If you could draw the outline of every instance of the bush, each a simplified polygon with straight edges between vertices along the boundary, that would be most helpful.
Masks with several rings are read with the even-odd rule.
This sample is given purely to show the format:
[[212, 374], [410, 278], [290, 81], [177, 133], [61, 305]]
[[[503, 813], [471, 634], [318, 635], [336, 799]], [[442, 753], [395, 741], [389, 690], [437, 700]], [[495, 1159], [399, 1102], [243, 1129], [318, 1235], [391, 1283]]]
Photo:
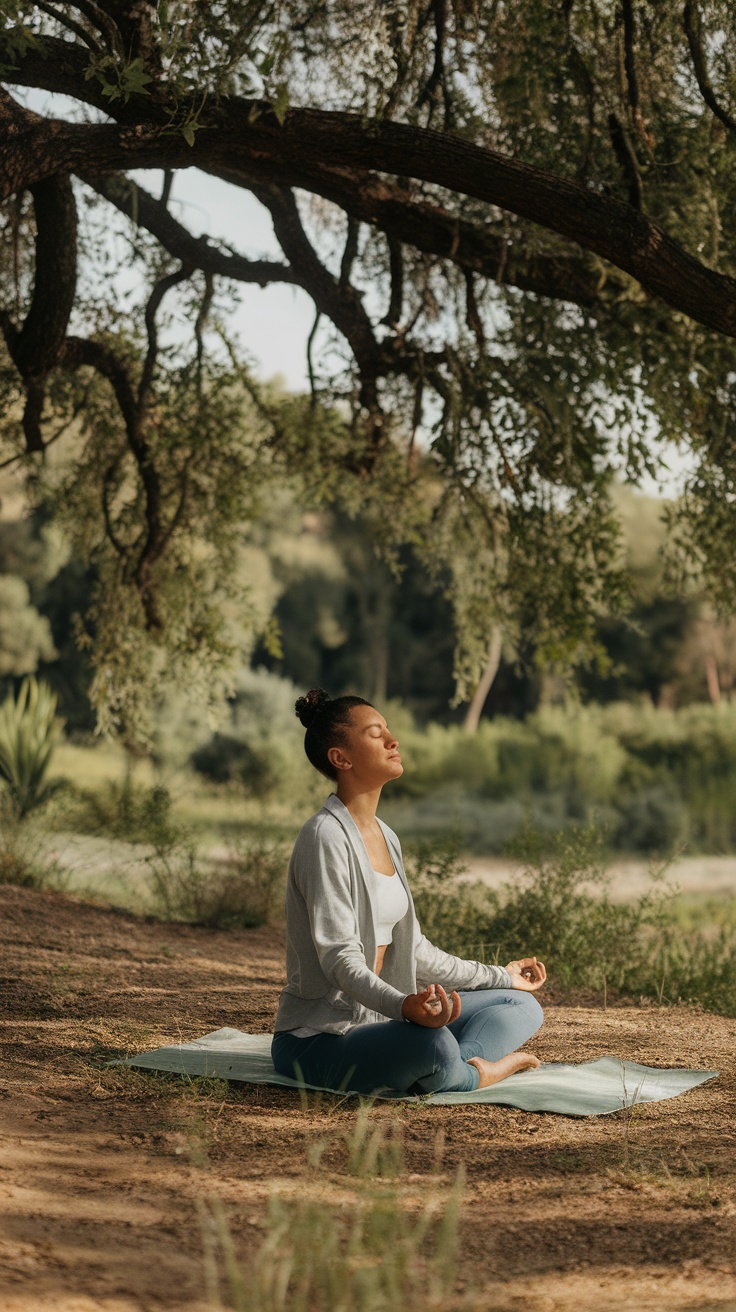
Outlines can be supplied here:
[[0, 884], [9, 884], [37, 889], [53, 882], [56, 887], [63, 886], [63, 877], [56, 862], [47, 856], [42, 835], [35, 824], [33, 817], [22, 816], [9, 793], [0, 794]]
[[165, 842], [175, 832], [171, 817], [172, 799], [168, 790], [161, 782], [149, 787], [134, 783], [132, 767], [127, 769], [122, 780], [106, 780], [98, 790], [85, 789], [79, 793], [74, 821], [76, 827], [133, 843]]
[[204, 869], [198, 859], [196, 849], [185, 834], [164, 836], [155, 843], [153, 852], [147, 859], [150, 871], [154, 907], [157, 915], [169, 920], [182, 921], [204, 927], [225, 929], [258, 927], [271, 919], [277, 897], [282, 891], [288, 859], [286, 848], [279, 842], [262, 839], [245, 840], [216, 868]]
[[44, 804], [60, 785], [47, 783], [46, 778], [54, 749], [58, 740], [59, 726], [56, 716], [57, 698], [47, 684], [30, 677], [23, 680], [16, 700], [11, 694], [0, 708], [0, 774], [20, 820]]
[[216, 783], [229, 783], [236, 782], [242, 785], [251, 796], [264, 798], [273, 792], [279, 781], [280, 774], [273, 750], [259, 749], [253, 747], [247, 742], [217, 732], [210, 740], [191, 755], [191, 764], [196, 771]]
[[491, 941], [494, 907], [488, 896], [488, 889], [480, 883], [456, 882], [467, 870], [460, 857], [460, 831], [456, 829], [440, 833], [430, 841], [421, 841], [408, 850], [406, 856], [406, 869], [420, 925], [426, 937], [447, 951], [481, 961], [494, 959]]
[[298, 761], [303, 770], [303, 730], [295, 715], [294, 704], [299, 692], [291, 682], [265, 670], [242, 669], [237, 676], [235, 694], [228, 707], [228, 723], [191, 753], [190, 762], [195, 770], [217, 783], [238, 783], [252, 796], [263, 799], [273, 794], [292, 772], [292, 762]]
[[464, 826], [468, 851], [497, 852], [520, 827], [525, 809], [533, 814], [537, 827], [556, 829], [604, 816], [614, 845], [620, 851], [659, 853], [678, 841], [703, 852], [728, 852], [736, 849], [736, 704], [687, 706], [673, 713], [644, 703], [542, 708], [521, 723], [500, 717], [481, 722], [477, 733], [469, 737], [461, 727], [431, 724], [422, 729], [407, 726], [400, 740], [406, 775], [392, 783], [385, 811], [390, 824], [400, 820], [402, 831], [421, 836], [458, 821]]
[[660, 853], [672, 849], [684, 836], [687, 824], [687, 812], [673, 782], [669, 781], [664, 783], [656, 783], [632, 792], [620, 800], [618, 807], [618, 816], [613, 845], [619, 849], [652, 853]]
[[629, 996], [647, 996], [661, 1002], [691, 1001], [726, 1015], [736, 1015], [736, 925], [724, 924], [715, 937], [702, 929], [684, 931], [677, 911], [676, 889], [664, 882], [664, 870], [652, 872], [651, 888], [634, 904], [611, 901], [605, 859], [606, 831], [594, 826], [570, 828], [551, 837], [528, 824], [508, 853], [524, 861], [522, 872], [499, 892], [480, 884], [457, 883], [464, 869], [459, 858], [460, 839], [457, 831], [416, 847], [406, 861], [420, 923], [428, 938], [457, 955], [504, 964], [518, 955], [534, 954], [545, 961], [551, 978], [564, 988], [587, 988], [606, 994], [610, 988]]

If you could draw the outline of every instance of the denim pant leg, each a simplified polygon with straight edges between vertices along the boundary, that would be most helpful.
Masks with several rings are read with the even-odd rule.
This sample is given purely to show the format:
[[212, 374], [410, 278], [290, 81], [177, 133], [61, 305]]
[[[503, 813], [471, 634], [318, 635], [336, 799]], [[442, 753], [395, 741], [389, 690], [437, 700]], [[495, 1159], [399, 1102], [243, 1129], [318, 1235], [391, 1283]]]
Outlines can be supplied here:
[[520, 990], [487, 989], [460, 993], [462, 1008], [460, 1017], [447, 1027], [457, 1039], [461, 1056], [466, 1062], [469, 1057], [476, 1056], [493, 1062], [515, 1051], [539, 1029], [543, 1021], [543, 1011], [533, 994]]
[[344, 1035], [322, 1034], [310, 1037], [299, 1038], [287, 1032], [276, 1033], [272, 1045], [272, 1060], [279, 1073], [321, 1087], [342, 1091], [369, 1093], [385, 1088], [398, 1092], [423, 1093], [471, 1090], [478, 1087], [479, 1073], [462, 1058], [457, 1039], [447, 1026], [435, 1029], [408, 1022], [386, 1021], [359, 1026]]

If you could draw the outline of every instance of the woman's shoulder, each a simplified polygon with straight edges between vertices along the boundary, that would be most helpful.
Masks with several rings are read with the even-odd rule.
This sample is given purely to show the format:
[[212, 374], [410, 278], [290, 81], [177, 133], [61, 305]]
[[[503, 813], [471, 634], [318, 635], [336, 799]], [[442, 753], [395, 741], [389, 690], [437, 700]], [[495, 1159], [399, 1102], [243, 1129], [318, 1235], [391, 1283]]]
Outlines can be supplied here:
[[343, 827], [338, 820], [327, 808], [323, 807], [308, 818], [299, 831], [296, 842], [300, 846], [322, 843], [332, 844], [342, 842], [347, 842], [347, 836]]

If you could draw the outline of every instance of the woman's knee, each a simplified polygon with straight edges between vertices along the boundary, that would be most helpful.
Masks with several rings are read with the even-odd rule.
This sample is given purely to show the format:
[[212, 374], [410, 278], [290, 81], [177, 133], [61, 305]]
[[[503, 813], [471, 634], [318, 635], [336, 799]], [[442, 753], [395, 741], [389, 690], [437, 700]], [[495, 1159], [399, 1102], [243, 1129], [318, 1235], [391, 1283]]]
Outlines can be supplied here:
[[457, 1047], [457, 1043], [452, 1034], [445, 1026], [436, 1028], [413, 1025], [404, 1043], [406, 1053], [411, 1053], [413, 1059], [425, 1063], [441, 1064], [453, 1055]]
[[536, 997], [530, 993], [521, 992], [517, 1002], [515, 998], [516, 1005], [523, 1009], [524, 1021], [528, 1029], [528, 1038], [541, 1028], [544, 1018], [544, 1012]]
[[436, 1075], [449, 1069], [458, 1057], [458, 1044], [451, 1032], [445, 1027], [436, 1028], [413, 1026], [404, 1049], [404, 1061], [413, 1078], [412, 1082], [424, 1076]]
[[457, 1082], [469, 1072], [462, 1059], [457, 1041], [451, 1032], [445, 1027], [434, 1029], [426, 1027], [416, 1040], [411, 1053], [406, 1052], [407, 1065], [405, 1069], [405, 1087], [408, 1092], [430, 1093], [445, 1089], [465, 1087]]

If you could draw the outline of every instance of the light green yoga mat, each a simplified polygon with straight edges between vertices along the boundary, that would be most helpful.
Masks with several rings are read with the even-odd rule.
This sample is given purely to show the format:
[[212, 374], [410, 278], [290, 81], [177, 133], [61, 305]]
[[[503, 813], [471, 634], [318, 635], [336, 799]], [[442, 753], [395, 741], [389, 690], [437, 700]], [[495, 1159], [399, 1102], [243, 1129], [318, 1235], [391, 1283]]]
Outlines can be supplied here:
[[[543, 1111], [575, 1116], [608, 1114], [636, 1104], [667, 1099], [716, 1077], [718, 1072], [678, 1069], [659, 1069], [604, 1056], [595, 1061], [578, 1064], [543, 1064], [539, 1069], [515, 1075], [490, 1088], [463, 1093], [436, 1093], [420, 1099], [424, 1104], [445, 1105], [474, 1103], [507, 1105], [529, 1111]], [[272, 1035], [250, 1035], [235, 1029], [223, 1028], [191, 1042], [169, 1046], [141, 1054], [122, 1063], [146, 1069], [198, 1076], [210, 1076], [256, 1084], [271, 1084], [295, 1088], [317, 1089], [312, 1085], [303, 1085], [278, 1073], [271, 1062], [270, 1051]], [[415, 1102], [420, 1100], [408, 1095], [398, 1095], [387, 1090], [378, 1096]]]

